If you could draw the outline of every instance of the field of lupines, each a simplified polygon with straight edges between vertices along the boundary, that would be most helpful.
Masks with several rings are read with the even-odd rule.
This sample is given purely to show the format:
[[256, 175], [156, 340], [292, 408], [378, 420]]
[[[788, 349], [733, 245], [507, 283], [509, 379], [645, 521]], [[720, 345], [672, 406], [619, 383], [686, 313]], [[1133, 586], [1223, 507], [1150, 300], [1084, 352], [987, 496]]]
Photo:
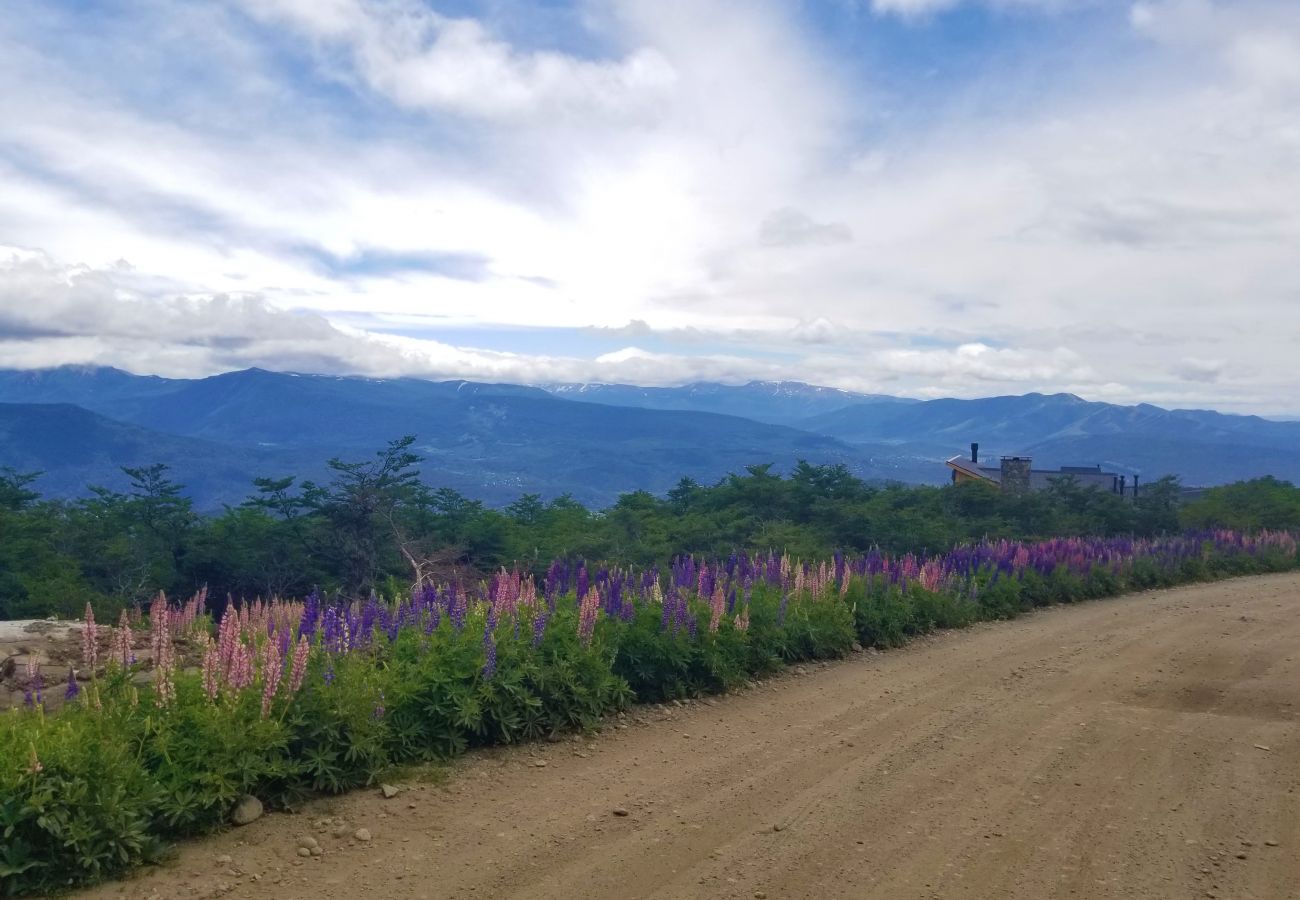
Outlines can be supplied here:
[[[26, 706], [0, 715], [0, 895], [28, 895], [95, 881], [159, 857], [169, 840], [222, 827], [238, 798], [251, 793], [272, 808], [291, 808], [309, 795], [367, 785], [393, 766], [453, 756], [471, 746], [526, 740], [565, 730], [595, 728], [602, 717], [631, 703], [721, 691], [794, 661], [843, 656], [857, 644], [889, 648], [927, 631], [1017, 615], [1034, 607], [1218, 577], [1283, 570], [1297, 566], [1297, 541], [1291, 533], [1220, 531], [1148, 540], [1060, 539], [1028, 544], [1002, 542], [963, 546], [930, 558], [872, 553], [807, 562], [776, 555], [677, 560], [665, 570], [636, 570], [557, 561], [540, 577], [508, 570], [476, 583], [428, 585], [397, 601], [344, 602], [318, 596], [228, 606], [213, 620], [203, 594], [177, 606], [159, 598], [145, 614], [124, 614], [115, 626], [99, 626], [88, 613], [79, 672], [30, 673]], [[57, 711], [46, 711], [52, 692], [63, 702]]]

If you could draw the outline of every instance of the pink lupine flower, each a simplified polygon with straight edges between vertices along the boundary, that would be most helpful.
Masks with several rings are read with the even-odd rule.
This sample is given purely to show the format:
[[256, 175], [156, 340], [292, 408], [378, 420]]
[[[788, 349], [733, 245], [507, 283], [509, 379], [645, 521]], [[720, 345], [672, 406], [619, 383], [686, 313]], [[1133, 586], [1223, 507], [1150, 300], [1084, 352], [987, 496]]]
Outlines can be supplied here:
[[204, 636], [204, 650], [202, 664], [202, 682], [204, 691], [210, 700], [215, 701], [217, 697], [221, 680], [221, 666], [219, 653], [217, 645], [210, 636]]
[[711, 614], [709, 630], [712, 634], [717, 632], [726, 609], [726, 598], [720, 583], [715, 586], [710, 602]]
[[261, 671], [263, 686], [261, 714], [264, 719], [269, 717], [273, 701], [278, 689], [282, 675], [283, 659], [275, 643], [267, 639], [262, 646], [262, 660]]
[[98, 650], [98, 635], [92, 606], [87, 602], [85, 612], [84, 623], [82, 631], [82, 662], [85, 669], [93, 675], [97, 666]]
[[578, 633], [583, 645], [590, 643], [602, 601], [595, 585], [589, 587], [581, 602], [579, 613]]
[[119, 618], [118, 624], [114, 632], [111, 647], [111, 660], [115, 663], [121, 665], [123, 669], [129, 668], [133, 660], [133, 638], [128, 613], [124, 608]]
[[237, 640], [235, 646], [230, 668], [226, 678], [226, 684], [232, 693], [237, 694], [252, 684], [254, 679], [253, 653], [243, 642]]
[[150, 614], [150, 653], [156, 667], [160, 656], [163, 636], [169, 633], [168, 621], [170, 612], [164, 596], [161, 592], [151, 605]]
[[747, 632], [750, 622], [750, 609], [747, 603], [741, 611], [734, 619], [734, 626], [737, 631], [743, 632]]
[[233, 665], [236, 648], [240, 641], [240, 626], [238, 616], [232, 605], [228, 605], [218, 629], [217, 650], [218, 668], [221, 680], [226, 680]]
[[170, 705], [175, 699], [174, 673], [176, 662], [171, 632], [168, 624], [169, 612], [164, 604], [160, 613], [152, 614], [160, 616], [156, 629], [156, 655], [154, 659], [156, 677], [155, 688], [155, 702], [158, 707], [164, 708]]
[[293, 654], [290, 675], [289, 690], [291, 694], [298, 693], [305, 679], [310, 652], [310, 643], [306, 635], [300, 636]]

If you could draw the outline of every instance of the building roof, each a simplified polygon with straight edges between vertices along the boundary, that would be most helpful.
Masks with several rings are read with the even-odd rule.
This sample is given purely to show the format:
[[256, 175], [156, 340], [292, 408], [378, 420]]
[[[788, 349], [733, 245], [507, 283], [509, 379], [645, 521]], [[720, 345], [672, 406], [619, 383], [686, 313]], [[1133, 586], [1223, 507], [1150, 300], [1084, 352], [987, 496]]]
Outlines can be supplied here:
[[965, 456], [960, 454], [947, 460], [948, 466], [971, 477], [984, 479], [1000, 484], [1001, 476], [1000, 467], [992, 468], [973, 463]]
[[[1033, 490], [1040, 490], [1048, 487], [1052, 480], [1067, 476], [1073, 477], [1084, 486], [1092, 485], [1109, 490], [1120, 474], [1104, 470], [1100, 464], [1092, 466], [1063, 466], [1058, 469], [1048, 469], [1032, 468], [1030, 472], [1030, 485]], [[1001, 483], [1001, 466], [987, 466], [972, 462], [966, 455], [957, 455], [947, 460], [946, 464], [951, 468], [973, 478], [978, 478], [997, 484]]]

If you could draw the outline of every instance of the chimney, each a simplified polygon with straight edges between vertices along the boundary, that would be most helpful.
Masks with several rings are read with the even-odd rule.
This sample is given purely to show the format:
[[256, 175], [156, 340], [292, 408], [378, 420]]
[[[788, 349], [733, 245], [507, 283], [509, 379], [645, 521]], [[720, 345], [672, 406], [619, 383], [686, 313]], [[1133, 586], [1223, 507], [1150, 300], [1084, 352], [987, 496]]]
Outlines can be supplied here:
[[1025, 494], [1030, 491], [1031, 479], [1031, 457], [1001, 457], [1001, 475], [1000, 484], [1002, 492], [1010, 494]]
[[1119, 492], [1121, 496], [1126, 496], [1127, 490], [1127, 475], [1120, 475], [1119, 480], [1120, 489]]
[[1133, 483], [1132, 496], [1136, 499], [1138, 495], [1139, 477], [1136, 473], [1133, 477]]
[[971, 452], [971, 460], [972, 464], [978, 464], [979, 460], [979, 444], [976, 442], [972, 442], [970, 446]]

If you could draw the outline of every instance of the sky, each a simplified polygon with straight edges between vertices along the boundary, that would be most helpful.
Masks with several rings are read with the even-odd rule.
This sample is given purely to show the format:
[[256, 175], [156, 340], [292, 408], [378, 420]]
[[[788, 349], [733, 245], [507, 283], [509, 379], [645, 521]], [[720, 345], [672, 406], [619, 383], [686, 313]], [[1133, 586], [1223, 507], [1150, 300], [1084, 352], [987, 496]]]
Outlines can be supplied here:
[[0, 23], [0, 368], [106, 364], [136, 372], [190, 378], [253, 366], [287, 371], [542, 383], [598, 381], [670, 386], [695, 381], [796, 380], [854, 390], [926, 397], [1068, 391], [1094, 400], [1300, 415], [1300, 3], [1287, 0], [277, 0], [9, 0]]

